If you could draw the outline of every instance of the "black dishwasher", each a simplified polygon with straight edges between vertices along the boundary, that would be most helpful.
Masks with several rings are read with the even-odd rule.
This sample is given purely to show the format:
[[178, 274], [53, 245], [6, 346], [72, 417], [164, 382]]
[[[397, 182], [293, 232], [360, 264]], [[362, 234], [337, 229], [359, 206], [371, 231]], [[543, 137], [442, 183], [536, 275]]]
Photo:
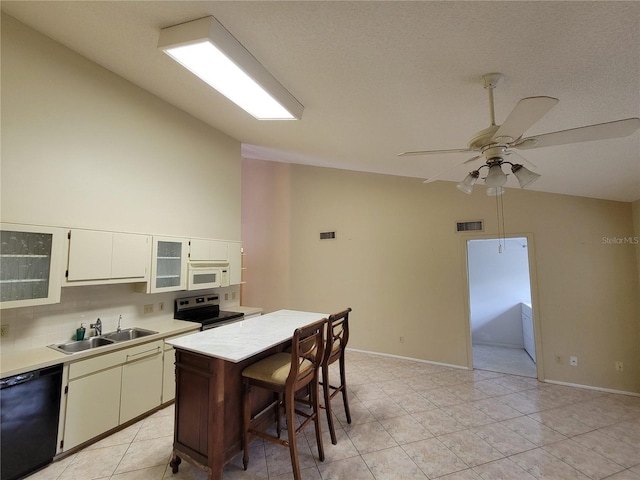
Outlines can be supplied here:
[[12, 480], [20, 478], [51, 462], [56, 452], [62, 376], [62, 364], [22, 374], [0, 380], [0, 480]]

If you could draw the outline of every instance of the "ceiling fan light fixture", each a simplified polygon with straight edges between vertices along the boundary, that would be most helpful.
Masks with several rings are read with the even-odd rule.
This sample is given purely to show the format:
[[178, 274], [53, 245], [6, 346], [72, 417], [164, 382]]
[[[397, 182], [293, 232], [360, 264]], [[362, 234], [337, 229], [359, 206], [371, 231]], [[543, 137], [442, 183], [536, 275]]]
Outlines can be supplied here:
[[157, 47], [237, 105], [259, 120], [291, 120], [300, 119], [304, 108], [223, 25], [211, 16], [161, 29]]
[[524, 188], [530, 184], [534, 182], [542, 176], [540, 175], [527, 169], [527, 168], [520, 164], [514, 164], [511, 169], [513, 173], [517, 178], [521, 188]]
[[457, 184], [456, 187], [461, 191], [469, 195], [473, 192], [473, 187], [477, 181], [479, 177], [479, 172], [480, 171], [476, 170], [469, 173], [462, 182]]
[[500, 187], [506, 183], [507, 179], [506, 174], [502, 171], [500, 163], [495, 163], [489, 166], [489, 171], [485, 180], [485, 184], [489, 187]]

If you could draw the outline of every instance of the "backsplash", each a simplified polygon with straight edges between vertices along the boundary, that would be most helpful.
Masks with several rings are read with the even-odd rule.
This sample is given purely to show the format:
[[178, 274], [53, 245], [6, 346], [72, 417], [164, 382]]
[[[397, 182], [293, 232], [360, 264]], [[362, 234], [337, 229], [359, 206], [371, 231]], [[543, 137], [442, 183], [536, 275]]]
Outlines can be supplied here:
[[[60, 304], [0, 310], [0, 321], [3, 326], [8, 327], [8, 333], [0, 339], [0, 353], [5, 354], [71, 340], [75, 335], [76, 329], [83, 323], [89, 336], [95, 333], [88, 326], [100, 318], [103, 324], [103, 333], [117, 329], [118, 317], [122, 315], [121, 328], [137, 326], [144, 328], [145, 321], [165, 316], [173, 319], [174, 302], [175, 298], [200, 294], [204, 292], [190, 292], [182, 291], [159, 294], [144, 294], [136, 292], [134, 284], [71, 287], [63, 287]], [[226, 309], [239, 305], [239, 286], [235, 286], [212, 290], [220, 294], [221, 308]], [[144, 313], [145, 305], [153, 305], [153, 313]], [[164, 311], [160, 310], [160, 303], [164, 303]]]

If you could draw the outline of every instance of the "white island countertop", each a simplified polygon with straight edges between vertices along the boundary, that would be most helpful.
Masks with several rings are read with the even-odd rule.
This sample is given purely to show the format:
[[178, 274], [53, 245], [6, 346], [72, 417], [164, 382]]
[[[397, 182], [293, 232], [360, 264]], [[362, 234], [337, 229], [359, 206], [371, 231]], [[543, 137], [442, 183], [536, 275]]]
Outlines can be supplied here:
[[279, 344], [292, 337], [295, 329], [328, 317], [328, 314], [288, 310], [280, 310], [275, 312], [241, 321], [167, 341], [167, 343], [177, 348], [237, 363]]

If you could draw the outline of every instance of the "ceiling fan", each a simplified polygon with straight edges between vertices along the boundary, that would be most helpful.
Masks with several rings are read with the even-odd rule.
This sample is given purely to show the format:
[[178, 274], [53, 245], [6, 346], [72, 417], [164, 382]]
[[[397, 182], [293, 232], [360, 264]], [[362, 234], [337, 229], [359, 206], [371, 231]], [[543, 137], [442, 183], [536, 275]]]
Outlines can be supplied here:
[[469, 195], [479, 176], [479, 170], [485, 167], [489, 169], [485, 180], [488, 195], [501, 195], [504, 191], [503, 185], [507, 182], [507, 175], [502, 171], [501, 164], [511, 164], [511, 170], [523, 188], [538, 179], [540, 175], [531, 171], [519, 163], [512, 163], [505, 160], [508, 155], [514, 155], [523, 158], [513, 150], [523, 150], [596, 140], [625, 137], [633, 133], [640, 128], [640, 118], [631, 118], [559, 131], [523, 138], [523, 133], [545, 115], [559, 100], [553, 97], [541, 96], [522, 98], [508, 116], [502, 125], [495, 124], [494, 98], [493, 92], [504, 76], [499, 73], [490, 73], [483, 76], [484, 87], [489, 93], [490, 114], [491, 126], [476, 133], [468, 143], [467, 148], [455, 149], [415, 151], [401, 153], [397, 156], [407, 156], [472, 152], [477, 152], [475, 156], [425, 181], [425, 183], [432, 181], [462, 164], [471, 163], [481, 158], [485, 159], [485, 164], [470, 173], [457, 187]]

